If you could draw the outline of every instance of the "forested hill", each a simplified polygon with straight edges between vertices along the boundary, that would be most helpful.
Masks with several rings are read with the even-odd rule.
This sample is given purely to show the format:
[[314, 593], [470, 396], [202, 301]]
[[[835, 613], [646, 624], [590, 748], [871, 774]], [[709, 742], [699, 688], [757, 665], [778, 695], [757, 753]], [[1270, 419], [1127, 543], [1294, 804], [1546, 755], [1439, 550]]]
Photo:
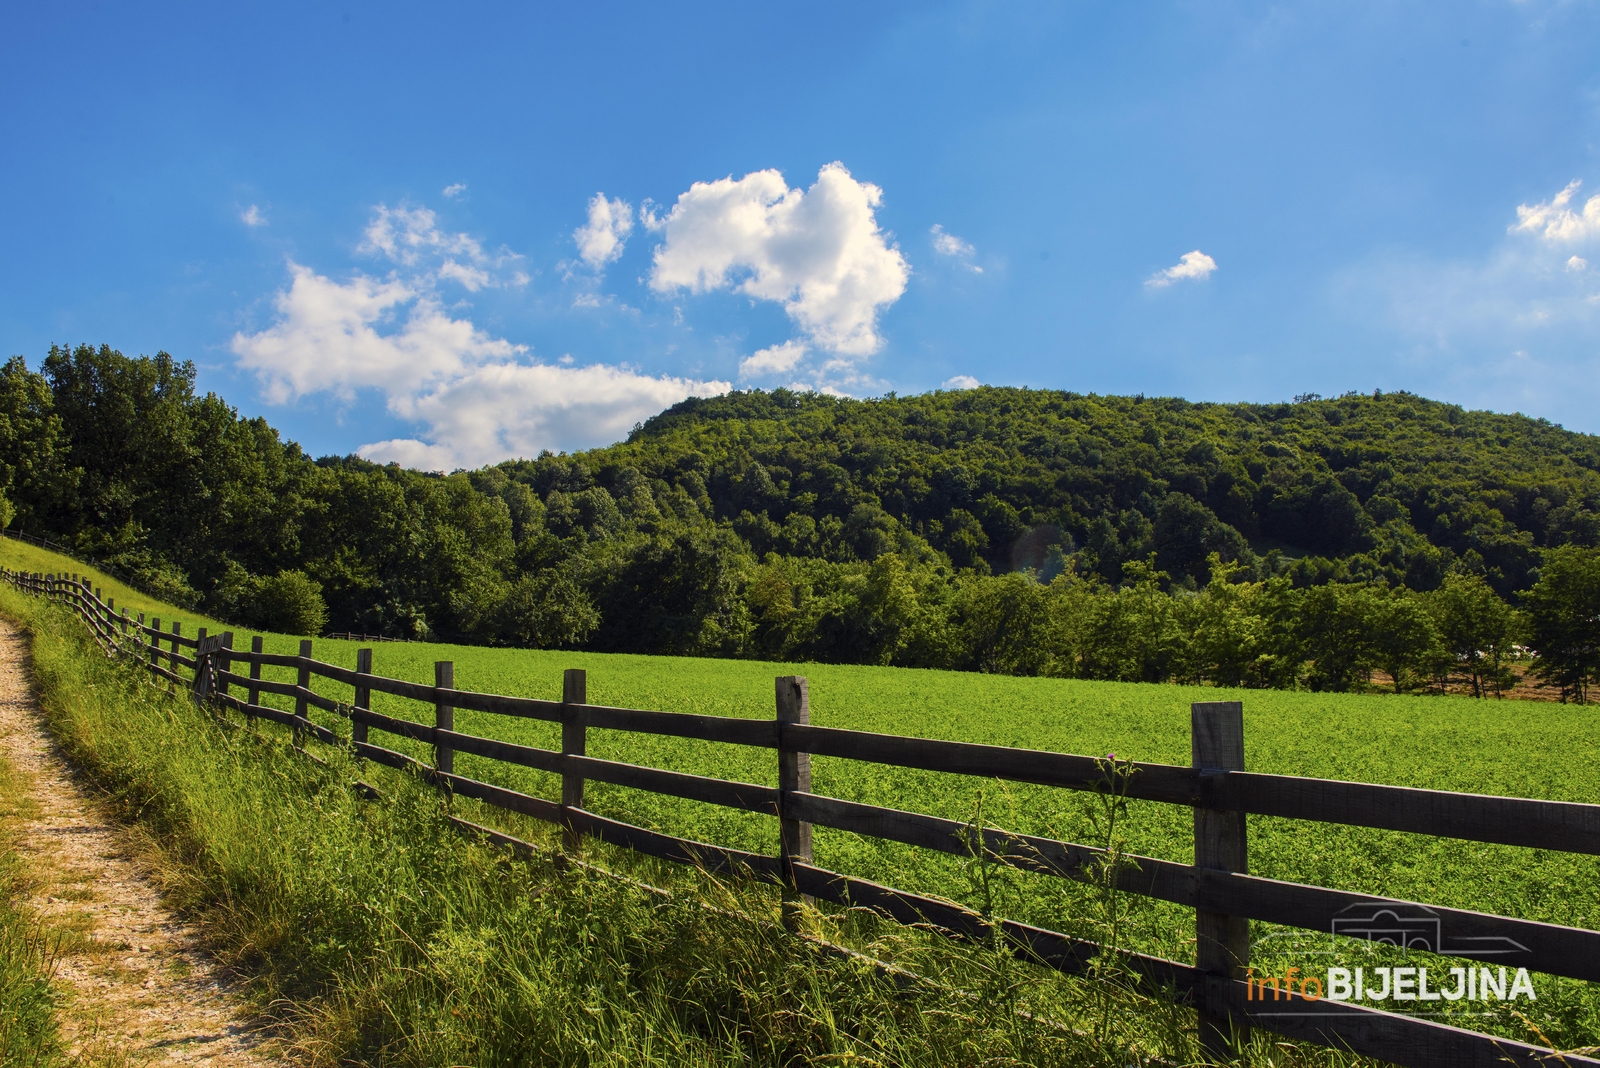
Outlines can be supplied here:
[[174, 597], [236, 620], [332, 629], [530, 645], [985, 666], [955, 635], [977, 592], [1007, 575], [1042, 588], [1054, 580], [1195, 590], [1215, 577], [1214, 554], [1231, 581], [1432, 591], [1450, 576], [1475, 576], [1514, 602], [1536, 579], [1543, 549], [1600, 541], [1600, 439], [1520, 416], [1472, 412], [1408, 394], [1351, 395], [1260, 406], [995, 388], [860, 401], [781, 390], [690, 400], [656, 416], [618, 445], [437, 477], [340, 456], [311, 460], [260, 419], [243, 419], [219, 397], [194, 394], [192, 365], [87, 347], [53, 349], [35, 372], [19, 357], [0, 370], [0, 483], [20, 529], [65, 541]]
[[985, 388], [861, 401], [776, 390], [685, 401], [649, 421], [622, 444], [573, 457], [501, 466], [541, 490], [558, 487], [570, 465], [580, 463], [600, 478], [627, 467], [708, 496], [714, 515], [730, 522], [757, 552], [871, 556], [891, 544], [898, 528], [913, 531], [961, 567], [1041, 568], [1052, 544], [1115, 583], [1125, 562], [1155, 551], [1158, 565], [1179, 580], [1205, 582], [1208, 552], [1246, 560], [1278, 550], [1273, 564], [1307, 584], [1379, 577], [1419, 589], [1432, 589], [1453, 564], [1480, 572], [1506, 595], [1526, 587], [1542, 547], [1574, 542], [1592, 546], [1600, 532], [1600, 439], [1527, 417], [1471, 411], [1404, 393], [1311, 398], [1292, 404], [1199, 404], [1171, 398], [1106, 397], [1049, 391]]

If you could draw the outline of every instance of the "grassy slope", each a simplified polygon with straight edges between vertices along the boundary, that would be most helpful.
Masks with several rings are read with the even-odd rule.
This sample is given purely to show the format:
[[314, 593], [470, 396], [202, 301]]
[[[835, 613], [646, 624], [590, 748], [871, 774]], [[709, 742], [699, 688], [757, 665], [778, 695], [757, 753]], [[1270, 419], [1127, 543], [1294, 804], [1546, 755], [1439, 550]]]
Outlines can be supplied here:
[[[590, 702], [763, 718], [772, 714], [772, 677], [795, 672], [810, 677], [813, 722], [825, 725], [1177, 763], [1188, 762], [1188, 702], [1238, 697], [1246, 703], [1247, 761], [1253, 770], [1576, 801], [1600, 802], [1600, 718], [1584, 707], [1447, 698], [1339, 695], [1121, 684], [832, 665], [802, 665], [385, 643], [375, 650], [375, 671], [430, 682], [433, 659], [453, 659], [460, 688], [558, 698], [562, 667], [587, 668]], [[1251, 818], [1251, 869], [1256, 874], [1580, 926], [1600, 924], [1600, 859], [1290, 821]], [[820, 793], [969, 819], [981, 808], [987, 823], [1092, 842], [1098, 839], [1085, 798], [1067, 793], [817, 759], [813, 779]], [[771, 851], [777, 835], [772, 819], [591, 783], [588, 807], [705, 840]], [[962, 864], [905, 847], [818, 829], [819, 864], [972, 902], [981, 896]], [[776, 772], [770, 752], [597, 732], [591, 754], [771, 784]], [[1041, 877], [1018, 877], [1004, 888], [1005, 912], [1072, 931], [1091, 908], [1086, 893]], [[1540, 1007], [1556, 1040], [1579, 1044], [1600, 1041], [1600, 997], [1585, 985], [1540, 979]], [[1133, 851], [1183, 861], [1192, 855], [1189, 813], [1174, 807], [1135, 803], [1128, 826]], [[1135, 938], [1146, 948], [1182, 958], [1190, 955], [1184, 911], [1154, 904], [1135, 917]], [[556, 744], [549, 725], [457, 712], [457, 730], [544, 745]], [[458, 770], [554, 797], [554, 777], [458, 756]], [[319, 658], [353, 664], [354, 643], [318, 642]], [[426, 720], [426, 707], [389, 698], [378, 709]], [[293, 652], [294, 638], [269, 635], [268, 648]]]
[[[181, 696], [169, 696], [99, 653], [65, 611], [0, 586], [0, 611], [29, 628], [45, 714], [69, 753], [149, 835], [151, 854], [176, 905], [202, 917], [217, 952], [256, 976], [256, 995], [283, 1015], [300, 1058], [315, 1064], [767, 1065], [850, 1062], [920, 1066], [1026, 1062], [1062, 1066], [1137, 1063], [1128, 1040], [1175, 1030], [1181, 1014], [1152, 1011], [1135, 1021], [1114, 989], [1062, 978], [980, 952], [960, 951], [865, 917], [816, 918], [827, 934], [888, 956], [969, 993], [907, 993], [854, 962], [824, 957], [775, 928], [776, 898], [764, 888], [728, 887], [646, 867], [640, 874], [675, 879], [676, 896], [666, 901], [627, 882], [467, 845], [446, 826], [438, 794], [377, 768], [386, 798], [368, 803], [346, 785], [356, 772], [337, 752], [326, 770], [296, 759], [283, 743], [221, 726]], [[1051, 1029], [1013, 1007], [1105, 1030], [1099, 1034]]]

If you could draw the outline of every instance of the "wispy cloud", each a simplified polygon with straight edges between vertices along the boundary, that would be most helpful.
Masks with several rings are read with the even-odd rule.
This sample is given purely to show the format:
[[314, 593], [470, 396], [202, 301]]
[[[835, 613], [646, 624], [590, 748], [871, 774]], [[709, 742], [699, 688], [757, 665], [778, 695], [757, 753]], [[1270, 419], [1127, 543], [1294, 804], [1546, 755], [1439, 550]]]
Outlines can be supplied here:
[[948, 390], [965, 390], [977, 388], [981, 385], [980, 381], [975, 377], [963, 374], [954, 376], [942, 383], [941, 388]]
[[934, 224], [930, 230], [933, 247], [938, 254], [955, 259], [973, 272], [982, 274], [982, 267], [971, 262], [975, 252], [974, 246], [958, 237], [945, 231], [941, 224]]
[[1518, 221], [1508, 228], [1509, 232], [1528, 232], [1538, 234], [1548, 241], [1570, 243], [1600, 236], [1600, 195], [1593, 196], [1583, 206], [1581, 212], [1575, 212], [1568, 206], [1581, 185], [1581, 180], [1574, 180], [1548, 201], [1530, 206], [1525, 204], [1517, 206]]
[[1218, 268], [1212, 257], [1198, 250], [1194, 250], [1183, 255], [1178, 264], [1157, 272], [1145, 281], [1145, 286], [1153, 288], [1163, 288], [1182, 280], [1203, 280]]
[[756, 351], [739, 363], [740, 377], [746, 379], [789, 374], [808, 355], [808, 349], [805, 343], [797, 340], [791, 340]]
[[465, 193], [467, 189], [467, 183], [455, 183], [445, 187], [440, 194], [447, 199], [456, 199]]
[[252, 204], [240, 212], [239, 218], [246, 225], [253, 228], [266, 225], [267, 220], [263, 211], [256, 204]]

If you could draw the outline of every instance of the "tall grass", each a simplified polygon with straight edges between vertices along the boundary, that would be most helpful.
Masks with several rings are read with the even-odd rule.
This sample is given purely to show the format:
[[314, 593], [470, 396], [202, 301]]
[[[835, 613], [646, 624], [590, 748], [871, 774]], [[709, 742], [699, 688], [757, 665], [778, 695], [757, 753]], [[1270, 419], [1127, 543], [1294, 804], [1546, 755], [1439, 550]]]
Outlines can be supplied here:
[[1158, 1048], [1186, 1059], [1182, 1012], [1128, 1001], [1115, 1026], [1089, 1031], [1088, 1020], [1105, 1018], [1103, 992], [980, 946], [962, 948], [854, 911], [810, 917], [820, 933], [912, 969], [925, 980], [909, 980], [782, 931], [775, 896], [765, 887], [678, 877], [669, 896], [607, 873], [563, 864], [554, 852], [524, 860], [462, 840], [450, 827], [440, 795], [400, 775], [383, 778], [383, 799], [368, 802], [349, 784], [361, 773], [336, 751], [325, 768], [297, 756], [282, 737], [261, 737], [152, 687], [130, 668], [104, 658], [64, 609], [0, 588], [0, 609], [28, 627], [45, 715], [64, 746], [143, 830], [171, 901], [203, 922], [216, 954], [251, 978], [251, 994], [280, 1019], [287, 1041], [311, 1064], [473, 1065], [1138, 1064]]
[[18, 900], [28, 889], [27, 871], [17, 850], [18, 821], [34, 815], [35, 807], [28, 792], [26, 776], [0, 756], [0, 1068], [46, 1068], [63, 1062], [54, 1012], [55, 1000], [50, 980], [54, 962], [54, 939], [41, 921], [21, 908]]

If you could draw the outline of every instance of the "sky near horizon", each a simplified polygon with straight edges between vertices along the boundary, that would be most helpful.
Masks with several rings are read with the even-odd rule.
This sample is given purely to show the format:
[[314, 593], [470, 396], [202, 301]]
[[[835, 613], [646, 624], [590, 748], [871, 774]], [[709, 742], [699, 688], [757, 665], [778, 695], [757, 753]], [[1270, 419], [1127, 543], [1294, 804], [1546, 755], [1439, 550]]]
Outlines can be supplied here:
[[347, 452], [441, 470], [606, 443], [683, 396], [780, 385], [865, 396], [992, 384], [1231, 401], [1399, 389], [1600, 433], [1600, 6], [1593, 2], [1352, 3], [1084, 3], [421, 5], [6, 4], [0, 24], [0, 343], [36, 368], [51, 344], [107, 343], [130, 355], [166, 350], [199, 366], [198, 382], [318, 454]]

